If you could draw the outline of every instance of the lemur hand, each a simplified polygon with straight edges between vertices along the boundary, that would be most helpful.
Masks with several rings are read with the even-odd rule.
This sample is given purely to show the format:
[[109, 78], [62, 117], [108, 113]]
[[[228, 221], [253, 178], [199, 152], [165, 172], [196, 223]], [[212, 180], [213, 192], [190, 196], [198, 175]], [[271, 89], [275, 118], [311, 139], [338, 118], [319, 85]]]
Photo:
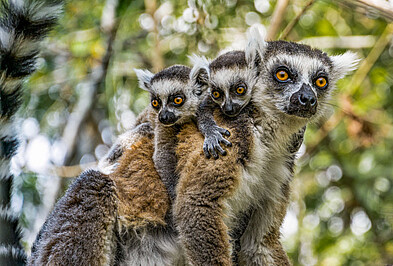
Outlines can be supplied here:
[[217, 150], [222, 156], [226, 156], [226, 151], [222, 148], [220, 144], [222, 143], [226, 145], [227, 147], [231, 147], [232, 145], [233, 144], [223, 137], [224, 136], [230, 136], [230, 132], [227, 130], [223, 128], [216, 126], [214, 126], [206, 135], [205, 133], [205, 138], [203, 148], [206, 158], [210, 158], [212, 155], [214, 159], [218, 159], [219, 155], [218, 156]]

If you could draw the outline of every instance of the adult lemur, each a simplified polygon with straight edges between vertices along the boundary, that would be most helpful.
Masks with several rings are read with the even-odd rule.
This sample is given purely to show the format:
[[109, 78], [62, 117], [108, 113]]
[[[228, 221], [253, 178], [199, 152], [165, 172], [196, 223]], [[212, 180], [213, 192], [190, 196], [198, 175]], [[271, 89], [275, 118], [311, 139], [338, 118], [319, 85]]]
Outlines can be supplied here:
[[337, 80], [345, 76], [347, 72], [353, 69], [357, 61], [355, 54], [348, 52], [339, 56], [329, 56], [319, 50], [295, 43], [279, 41], [260, 43], [255, 51], [257, 55], [253, 64], [249, 65], [244, 57], [237, 60], [213, 63], [205, 67], [210, 76], [209, 85], [214, 102], [225, 101], [226, 91], [236, 91], [239, 82], [246, 88], [252, 88], [251, 103], [235, 117], [229, 116], [224, 104], [216, 105], [215, 119], [218, 125], [229, 129], [232, 135], [229, 139], [233, 144], [233, 148], [228, 150], [228, 155], [215, 161], [205, 159], [201, 147], [203, 139], [192, 124], [184, 128], [178, 136], [178, 160], [179, 180], [174, 216], [186, 254], [192, 265], [230, 265], [231, 244], [228, 232], [239, 224], [238, 218], [245, 212], [252, 215], [240, 242], [240, 265], [284, 265], [290, 263], [279, 242], [279, 229], [286, 211], [290, 189], [290, 182], [293, 175], [293, 155], [289, 144], [305, 126], [309, 121], [314, 121], [325, 114], [326, 104]]
[[26, 256], [20, 243], [21, 236], [18, 227], [18, 216], [11, 208], [11, 199], [12, 183], [14, 177], [10, 171], [10, 162], [18, 147], [18, 132], [15, 123], [15, 114], [20, 107], [23, 83], [36, 69], [36, 63], [37, 57], [40, 51], [39, 46], [41, 41], [54, 26], [62, 10], [62, 1], [58, 0], [10, 0], [0, 2], [0, 192], [0, 225], [1, 229], [0, 242], [0, 265], [23, 265], [25, 261]]

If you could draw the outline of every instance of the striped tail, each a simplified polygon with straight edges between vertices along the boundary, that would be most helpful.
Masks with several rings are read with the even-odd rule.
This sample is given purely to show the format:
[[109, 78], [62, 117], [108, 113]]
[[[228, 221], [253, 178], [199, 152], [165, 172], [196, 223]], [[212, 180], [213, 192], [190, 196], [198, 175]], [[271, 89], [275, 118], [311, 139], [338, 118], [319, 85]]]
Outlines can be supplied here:
[[11, 208], [11, 197], [12, 185], [14, 176], [10, 173], [10, 161], [17, 151], [18, 143], [18, 131], [14, 121], [15, 114], [20, 107], [23, 83], [25, 79], [35, 71], [40, 42], [53, 27], [62, 11], [63, 1], [57, 0], [0, 0], [0, 265], [25, 265], [26, 255], [20, 243], [21, 235], [18, 225], [18, 216]]

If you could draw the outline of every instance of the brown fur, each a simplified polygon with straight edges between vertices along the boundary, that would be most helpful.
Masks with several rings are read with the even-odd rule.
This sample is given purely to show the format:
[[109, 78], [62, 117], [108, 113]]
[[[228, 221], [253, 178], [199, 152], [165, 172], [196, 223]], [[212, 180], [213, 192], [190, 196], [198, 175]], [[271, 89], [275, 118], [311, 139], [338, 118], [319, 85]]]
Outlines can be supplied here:
[[156, 113], [150, 105], [149, 105], [139, 114], [136, 120], [135, 126], [137, 126], [143, 123], [147, 123], [147, 122], [151, 124], [152, 128], [155, 128], [155, 122], [157, 114]]
[[110, 174], [110, 178], [114, 181], [118, 190], [119, 198], [119, 215], [122, 222], [126, 227], [140, 228], [148, 224], [161, 225], [165, 224], [164, 218], [169, 208], [169, 198], [165, 187], [158, 174], [154, 169], [154, 164], [152, 158], [154, 149], [152, 136], [143, 136], [127, 150], [126, 149], [119, 161], [119, 165], [114, 172]]
[[[216, 113], [216, 120], [219, 125], [229, 129], [233, 133], [229, 138], [233, 145], [228, 151], [227, 155], [216, 160], [206, 159], [202, 150], [204, 138], [198, 131], [194, 124], [186, 124], [178, 136], [179, 142], [177, 149], [178, 160], [178, 170], [181, 175], [177, 189], [178, 196], [175, 204], [174, 215], [180, 232], [180, 236], [186, 250], [187, 257], [193, 265], [231, 265], [230, 248], [228, 229], [223, 221], [223, 199], [231, 195], [238, 185], [241, 174], [241, 164], [247, 157], [248, 149], [251, 145], [251, 139], [249, 134], [244, 134], [251, 130], [246, 126], [250, 124], [248, 111], [233, 119], [224, 118]], [[195, 254], [194, 250], [201, 251]], [[203, 223], [198, 222], [203, 219]]]

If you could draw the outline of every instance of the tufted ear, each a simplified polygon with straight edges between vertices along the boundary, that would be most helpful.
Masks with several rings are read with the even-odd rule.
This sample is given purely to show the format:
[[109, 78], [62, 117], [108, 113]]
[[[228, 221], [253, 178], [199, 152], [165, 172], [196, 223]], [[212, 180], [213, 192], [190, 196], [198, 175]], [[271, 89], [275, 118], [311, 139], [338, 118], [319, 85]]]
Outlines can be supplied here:
[[190, 73], [190, 79], [195, 86], [194, 87], [194, 92], [197, 96], [201, 95], [206, 88], [207, 88], [210, 76], [209, 64], [208, 60], [204, 57], [198, 56], [194, 54], [188, 58], [190, 59], [192, 64], [193, 64], [193, 67]]
[[342, 78], [352, 71], [356, 69], [357, 69], [360, 60], [357, 54], [350, 51], [348, 51], [343, 54], [334, 56], [330, 56], [331, 61], [332, 59], [333, 65], [333, 69], [334, 75], [338, 78], [336, 79], [340, 79]]
[[150, 87], [151, 80], [154, 75], [154, 74], [147, 70], [135, 69], [134, 70], [138, 79], [140, 88], [144, 90], [149, 91], [151, 90], [151, 85]]
[[248, 43], [246, 47], [245, 52], [246, 61], [248, 65], [251, 69], [255, 69], [256, 73], [258, 76], [260, 72], [262, 67], [262, 58], [265, 52], [267, 45], [267, 44], [264, 40], [262, 35], [256, 25], [254, 25], [249, 30], [247, 35]]

